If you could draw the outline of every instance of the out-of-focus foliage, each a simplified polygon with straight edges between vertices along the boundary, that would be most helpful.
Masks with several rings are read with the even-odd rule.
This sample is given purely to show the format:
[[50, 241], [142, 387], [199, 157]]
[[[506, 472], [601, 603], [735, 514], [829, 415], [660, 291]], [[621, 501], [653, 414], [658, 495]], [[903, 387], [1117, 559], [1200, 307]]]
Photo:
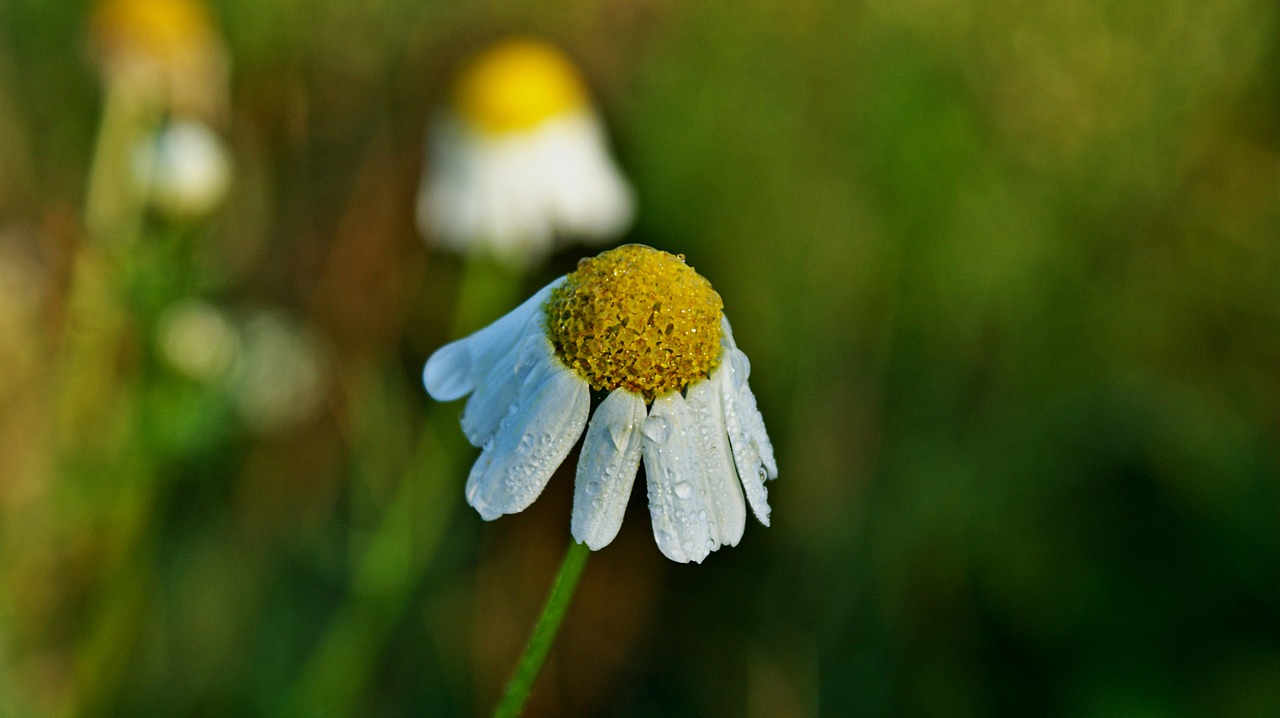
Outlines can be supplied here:
[[487, 321], [578, 260], [572, 249], [523, 280], [475, 269], [423, 245], [411, 222], [426, 123], [458, 61], [483, 42], [509, 32], [538, 34], [565, 47], [590, 79], [640, 201], [634, 241], [685, 254], [722, 294], [780, 458], [771, 529], [750, 525], [741, 544], [692, 567], [667, 562], [654, 547], [640, 490], [616, 543], [594, 555], [530, 710], [543, 715], [1280, 716], [1280, 20], [1275, 3], [1247, 0], [733, 2], [485, 3], [224, 0], [212, 6], [231, 62], [229, 111], [213, 121], [233, 157], [229, 197], [209, 220], [177, 222], [150, 214], [116, 241], [99, 241], [83, 213], [108, 100], [93, 65], [86, 3], [0, 0], [0, 596], [0, 715], [443, 715], [485, 712], [493, 703], [535, 616], [568, 534], [573, 458], [531, 510], [486, 525], [463, 502], [462, 485], [473, 454], [456, 427], [457, 405], [432, 406], [417, 379], [424, 358], [440, 344]]

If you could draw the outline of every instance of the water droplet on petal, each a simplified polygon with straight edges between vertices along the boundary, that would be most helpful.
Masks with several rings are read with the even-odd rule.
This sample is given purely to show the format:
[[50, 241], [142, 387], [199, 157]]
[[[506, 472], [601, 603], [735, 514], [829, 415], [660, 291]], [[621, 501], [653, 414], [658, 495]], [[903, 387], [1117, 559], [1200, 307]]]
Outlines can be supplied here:
[[622, 451], [625, 447], [629, 432], [629, 427], [625, 425], [615, 423], [608, 426], [608, 431], [611, 439], [616, 449]]
[[670, 425], [666, 418], [662, 416], [650, 416], [645, 421], [643, 428], [644, 435], [650, 440], [660, 444], [666, 442], [670, 435]]
[[595, 480], [592, 480], [587, 482], [583, 489], [588, 496], [594, 496], [598, 494], [600, 490], [600, 486], [599, 482]]
[[516, 361], [513, 366], [513, 374], [523, 382], [528, 379], [537, 365], [539, 356], [537, 341], [533, 336], [524, 341], [523, 345], [519, 349]]
[[674, 490], [677, 497], [683, 500], [691, 498], [693, 492], [690, 483], [686, 481], [682, 481], [677, 483]]
[[746, 355], [740, 351], [732, 351], [730, 357], [730, 366], [734, 387], [736, 389], [740, 389], [747, 383], [750, 372], [750, 362]]

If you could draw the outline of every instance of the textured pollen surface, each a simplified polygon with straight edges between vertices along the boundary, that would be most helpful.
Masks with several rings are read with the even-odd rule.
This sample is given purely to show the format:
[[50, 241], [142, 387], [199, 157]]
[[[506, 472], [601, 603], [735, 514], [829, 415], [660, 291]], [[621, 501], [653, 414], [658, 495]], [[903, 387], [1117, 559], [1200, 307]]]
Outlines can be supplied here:
[[594, 390], [609, 391], [621, 387], [643, 396], [647, 403], [671, 391], [682, 390], [693, 381], [706, 377], [716, 365], [720, 351], [720, 321], [723, 303], [708, 281], [677, 257], [645, 246], [627, 245], [581, 261], [578, 266], [553, 293], [546, 304], [548, 335], [560, 359], [587, 380]]
[[455, 105], [462, 115], [485, 131], [498, 134], [529, 129], [549, 118], [586, 105], [586, 90], [576, 70], [567, 58], [555, 48], [534, 40], [514, 39], [502, 42], [490, 48], [474, 59], [459, 77], [455, 90]]

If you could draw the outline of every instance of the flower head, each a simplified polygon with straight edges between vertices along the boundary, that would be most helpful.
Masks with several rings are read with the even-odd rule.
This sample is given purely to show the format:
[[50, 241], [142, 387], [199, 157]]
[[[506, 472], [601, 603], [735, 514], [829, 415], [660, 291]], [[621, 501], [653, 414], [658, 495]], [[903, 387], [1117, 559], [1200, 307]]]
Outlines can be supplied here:
[[476, 57], [457, 79], [454, 91], [453, 103], [460, 115], [477, 128], [495, 135], [529, 130], [557, 116], [588, 109], [588, 98], [585, 86], [578, 72], [563, 54], [551, 46], [533, 40], [521, 39], [502, 41]]
[[515, 264], [528, 264], [549, 252], [558, 238], [568, 236], [588, 240], [607, 240], [625, 231], [633, 215], [632, 192], [610, 157], [601, 121], [592, 106], [583, 78], [564, 54], [543, 42], [527, 39], [510, 39], [493, 45], [471, 60], [457, 77], [449, 107], [432, 123], [417, 210], [419, 226], [423, 233], [458, 251], [485, 251]]
[[149, 137], [143, 139], [135, 149], [133, 160], [133, 181], [139, 192], [153, 208], [166, 217], [177, 220], [189, 220], [204, 217], [217, 207], [226, 194], [230, 180], [231, 169], [226, 150], [218, 136], [202, 123], [191, 121], [177, 121], [168, 124]]
[[96, 6], [92, 24], [93, 44], [106, 83], [121, 86], [134, 101], [189, 116], [218, 119], [225, 109], [227, 92], [227, 54], [206, 5], [198, 0], [101, 0]]
[[[483, 452], [467, 478], [466, 499], [487, 520], [523, 510], [537, 498], [586, 427], [576, 478], [571, 528], [574, 538], [596, 550], [610, 543], [618, 532], [640, 462], [645, 463], [652, 528], [660, 550], [671, 560], [699, 562], [722, 545], [736, 545], [744, 531], [747, 502], [764, 525], [770, 520], [764, 480], [778, 476], [773, 451], [748, 383], [749, 361], [737, 347], [717, 292], [679, 257], [638, 245], [627, 245], [581, 262], [576, 271], [555, 281], [490, 326], [438, 350], [426, 363], [423, 378], [430, 395], [445, 402], [471, 394], [462, 417], [463, 432]], [[604, 394], [590, 420], [593, 389]]]

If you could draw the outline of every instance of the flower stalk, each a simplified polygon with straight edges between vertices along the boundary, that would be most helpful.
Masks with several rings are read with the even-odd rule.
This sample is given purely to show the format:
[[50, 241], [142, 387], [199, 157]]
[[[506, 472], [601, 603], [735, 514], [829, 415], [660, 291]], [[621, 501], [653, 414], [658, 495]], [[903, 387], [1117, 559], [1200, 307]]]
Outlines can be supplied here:
[[590, 552], [587, 545], [571, 540], [552, 585], [544, 608], [507, 686], [505, 694], [493, 713], [496, 718], [513, 718], [520, 715], [556, 637], [562, 620], [575, 591]]

